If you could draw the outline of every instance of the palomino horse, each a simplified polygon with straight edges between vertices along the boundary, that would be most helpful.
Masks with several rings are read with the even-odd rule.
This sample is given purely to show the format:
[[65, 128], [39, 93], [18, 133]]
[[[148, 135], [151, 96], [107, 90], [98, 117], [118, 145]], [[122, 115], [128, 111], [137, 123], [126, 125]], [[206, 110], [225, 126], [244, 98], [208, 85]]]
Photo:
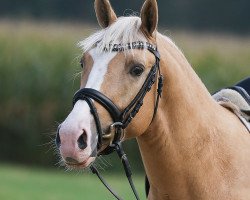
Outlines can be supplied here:
[[[169, 38], [157, 32], [158, 14], [157, 0], [146, 0], [142, 8], [140, 17], [123, 17], [117, 18], [108, 0], [95, 0], [95, 10], [99, 24], [103, 29], [80, 43], [84, 51], [81, 61], [83, 68], [81, 83], [81, 90], [76, 94], [73, 109], [66, 119], [60, 126], [57, 137], [57, 143], [62, 159], [69, 168], [85, 168], [91, 165], [97, 156], [112, 149], [117, 142], [135, 137], [138, 143], [147, 175], [151, 186], [148, 199], [153, 200], [231, 200], [250, 199], [250, 136], [246, 128], [232, 112], [219, 105], [211, 96], [182, 53]], [[162, 76], [164, 80], [164, 87], [161, 95]]]

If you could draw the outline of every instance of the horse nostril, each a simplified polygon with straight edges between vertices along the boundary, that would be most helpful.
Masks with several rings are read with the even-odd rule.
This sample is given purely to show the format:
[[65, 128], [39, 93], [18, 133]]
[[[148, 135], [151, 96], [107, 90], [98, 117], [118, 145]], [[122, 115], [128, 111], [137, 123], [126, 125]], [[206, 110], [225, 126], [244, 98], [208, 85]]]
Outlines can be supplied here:
[[55, 142], [57, 148], [60, 148], [61, 144], [61, 142], [59, 133], [60, 125], [57, 130], [57, 132]]
[[84, 150], [87, 146], [87, 141], [86, 143], [87, 138], [87, 135], [85, 131], [83, 129], [83, 132], [80, 136], [77, 141], [78, 145], [78, 147], [82, 150]]

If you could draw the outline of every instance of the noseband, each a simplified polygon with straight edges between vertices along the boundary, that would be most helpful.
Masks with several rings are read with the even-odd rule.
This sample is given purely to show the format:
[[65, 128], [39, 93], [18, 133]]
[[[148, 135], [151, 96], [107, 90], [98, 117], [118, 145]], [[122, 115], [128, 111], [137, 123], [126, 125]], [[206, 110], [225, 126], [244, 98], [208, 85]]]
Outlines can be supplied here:
[[[159, 73], [158, 82], [157, 97], [155, 103], [154, 111], [152, 119], [153, 120], [157, 111], [159, 100], [161, 96], [163, 85], [163, 77], [161, 73], [159, 64], [160, 60], [160, 55], [155, 46], [149, 43], [141, 42], [134, 42], [131, 44], [124, 45], [118, 44], [110, 45], [110, 47], [104, 49], [104, 51], [119, 52], [124, 52], [125, 50], [136, 49], [140, 50], [145, 49], [149, 50], [155, 57], [155, 63], [152, 67], [148, 75], [141, 88], [135, 97], [123, 111], [120, 110], [115, 103], [106, 96], [100, 92], [96, 90], [89, 88], [83, 88], [76, 92], [73, 98], [73, 107], [77, 101], [82, 100], [86, 101], [90, 108], [91, 114], [93, 115], [96, 127], [98, 138], [97, 150], [100, 150], [103, 144], [103, 139], [111, 137], [103, 133], [98, 113], [98, 112], [93, 102], [93, 100], [97, 102], [105, 108], [109, 113], [114, 123], [110, 127], [115, 130], [113, 140], [109, 146], [99, 153], [99, 155], [105, 155], [109, 154], [114, 151], [116, 151], [122, 161], [126, 175], [136, 198], [138, 200], [139, 198], [135, 188], [131, 177], [132, 175], [128, 160], [122, 148], [121, 142], [123, 135], [124, 129], [128, 126], [139, 111], [143, 104], [143, 101], [146, 95], [151, 89], [157, 79]], [[91, 165], [91, 169], [94, 174], [96, 174], [109, 191], [116, 197], [116, 199], [120, 200], [121, 198], [116, 195], [101, 176], [95, 167]]]

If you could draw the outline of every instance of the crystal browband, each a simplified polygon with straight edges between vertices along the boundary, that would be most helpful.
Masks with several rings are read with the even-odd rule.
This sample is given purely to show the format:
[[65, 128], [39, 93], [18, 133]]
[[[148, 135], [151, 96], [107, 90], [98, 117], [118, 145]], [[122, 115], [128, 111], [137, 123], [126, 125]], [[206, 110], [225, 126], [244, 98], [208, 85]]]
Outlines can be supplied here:
[[[109, 44], [107, 48], [107, 46], [104, 47], [104, 51], [111, 52], [121, 52], [126, 50], [139, 49], [148, 49], [154, 51], [156, 51], [156, 46], [151, 44], [147, 42], [137, 41], [138, 42], [134, 42], [126, 44]], [[98, 47], [98, 42], [97, 45]]]

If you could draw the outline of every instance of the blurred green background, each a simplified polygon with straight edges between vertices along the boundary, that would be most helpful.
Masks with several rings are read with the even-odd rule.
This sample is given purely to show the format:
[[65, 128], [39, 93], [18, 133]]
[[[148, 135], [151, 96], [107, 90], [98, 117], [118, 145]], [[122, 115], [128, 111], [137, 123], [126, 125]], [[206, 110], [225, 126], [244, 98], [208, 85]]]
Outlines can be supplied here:
[[[71, 109], [71, 102], [72, 96], [79, 86], [79, 74], [81, 70], [79, 63], [81, 53], [76, 44], [99, 28], [94, 20], [93, 0], [75, 0], [74, 2], [66, 0], [34, 0], [30, 1], [0, 0], [0, 141], [0, 200], [44, 199], [48, 200], [85, 199], [113, 199], [93, 174], [86, 172], [69, 172], [60, 167], [53, 143], [54, 136], [58, 123], [62, 122]], [[187, 2], [182, 0], [159, 0], [160, 10], [160, 31], [173, 39], [182, 50], [211, 93], [222, 87], [229, 86], [250, 75], [250, 13], [245, 9], [250, 7], [250, 1], [225, 1], [204, 1], [191, 0]], [[125, 199], [133, 199], [132, 195], [116, 155], [112, 155], [98, 161], [101, 171], [109, 181]], [[129, 156], [135, 176], [136, 185], [139, 189], [142, 197], [144, 197], [144, 172], [137, 146], [135, 141], [128, 141], [125, 146]], [[130, 8], [138, 12], [143, 1], [112, 1], [112, 2], [119, 15], [130, 15], [134, 11], [125, 8]]]

